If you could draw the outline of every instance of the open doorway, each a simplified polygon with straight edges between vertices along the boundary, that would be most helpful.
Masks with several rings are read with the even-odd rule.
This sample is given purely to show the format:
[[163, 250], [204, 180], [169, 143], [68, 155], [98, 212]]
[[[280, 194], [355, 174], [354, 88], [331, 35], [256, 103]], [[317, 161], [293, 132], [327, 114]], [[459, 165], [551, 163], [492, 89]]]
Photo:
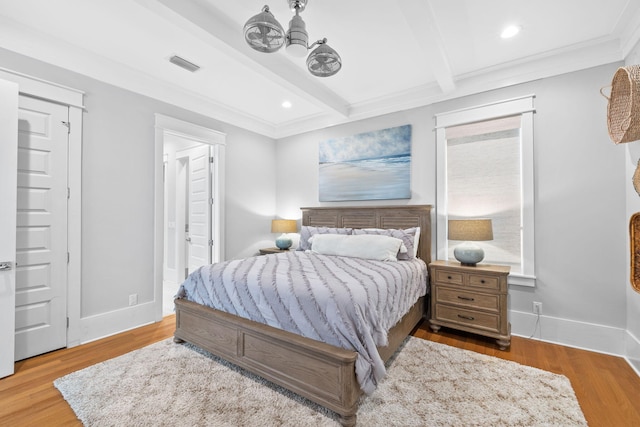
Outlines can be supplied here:
[[214, 196], [212, 192], [212, 163], [211, 146], [176, 135], [166, 135], [163, 148], [164, 167], [165, 221], [164, 259], [163, 268], [163, 316], [173, 312], [173, 299], [180, 285], [189, 274], [200, 266], [212, 263], [212, 207]]
[[161, 115], [156, 115], [156, 157], [158, 161], [156, 169], [156, 250], [155, 257], [157, 318], [173, 313], [173, 300], [180, 285], [187, 275], [200, 266], [221, 260], [223, 236], [224, 162], [224, 152], [225, 134]]

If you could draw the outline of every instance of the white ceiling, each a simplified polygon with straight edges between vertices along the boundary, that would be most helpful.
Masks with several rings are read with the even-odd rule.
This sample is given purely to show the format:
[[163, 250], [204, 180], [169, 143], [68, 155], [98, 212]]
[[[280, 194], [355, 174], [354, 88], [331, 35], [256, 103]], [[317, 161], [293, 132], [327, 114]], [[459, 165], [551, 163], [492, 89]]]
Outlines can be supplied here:
[[[409, 108], [557, 74], [622, 60], [640, 39], [640, 1], [631, 0], [311, 0], [302, 14], [311, 42], [325, 37], [343, 59], [343, 69], [331, 78], [316, 78], [307, 71], [304, 58], [289, 57], [284, 49], [271, 55], [254, 51], [244, 43], [242, 25], [268, 3], [273, 14], [286, 29], [292, 14], [284, 0], [0, 0], [0, 46], [215, 118], [273, 138], [279, 138], [319, 128]], [[167, 62], [174, 53], [202, 67], [192, 74]], [[522, 29], [518, 36], [504, 41], [499, 34], [507, 24], [518, 24]], [[285, 110], [280, 103], [288, 99], [294, 106]]]

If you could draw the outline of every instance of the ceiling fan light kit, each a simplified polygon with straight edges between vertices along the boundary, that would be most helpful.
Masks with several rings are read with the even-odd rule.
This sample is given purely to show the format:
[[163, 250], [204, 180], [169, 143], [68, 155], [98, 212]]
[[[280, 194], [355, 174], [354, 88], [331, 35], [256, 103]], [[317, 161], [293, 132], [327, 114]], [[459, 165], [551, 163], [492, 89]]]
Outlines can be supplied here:
[[271, 53], [276, 51], [282, 47], [285, 41], [285, 33], [282, 25], [278, 22], [270, 11], [266, 4], [260, 13], [254, 16], [248, 20], [244, 27], [244, 33], [246, 42], [255, 50], [265, 53]]
[[258, 51], [265, 53], [272, 53], [278, 51], [285, 43], [287, 53], [297, 57], [304, 57], [308, 51], [317, 46], [307, 58], [307, 67], [310, 73], [318, 77], [328, 77], [334, 75], [341, 69], [342, 61], [338, 53], [328, 45], [326, 38], [316, 41], [312, 45], [308, 45], [308, 34], [306, 30], [306, 25], [298, 13], [305, 10], [309, 0], [287, 0], [289, 7], [295, 14], [290, 21], [287, 33], [269, 10], [268, 4], [264, 6], [261, 12], [248, 20], [244, 27], [245, 39], [249, 46]]

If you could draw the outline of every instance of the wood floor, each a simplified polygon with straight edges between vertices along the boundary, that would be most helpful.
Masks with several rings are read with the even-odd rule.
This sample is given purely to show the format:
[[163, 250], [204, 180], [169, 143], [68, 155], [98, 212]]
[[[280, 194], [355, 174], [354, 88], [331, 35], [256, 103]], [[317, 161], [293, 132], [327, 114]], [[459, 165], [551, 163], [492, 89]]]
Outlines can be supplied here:
[[[640, 379], [624, 360], [620, 358], [517, 337], [513, 337], [511, 348], [507, 351], [499, 351], [493, 341], [470, 334], [451, 331], [443, 328], [439, 334], [431, 333], [425, 322], [412, 333], [418, 337], [502, 358], [564, 375], [569, 378], [590, 427], [623, 427], [640, 426]], [[0, 380], [0, 426], [77, 426], [81, 425], [70, 408], [52, 384], [55, 379], [77, 370], [145, 346], [171, 336], [174, 330], [175, 316], [165, 316], [164, 321], [70, 349], [64, 349], [15, 363], [15, 375]]]

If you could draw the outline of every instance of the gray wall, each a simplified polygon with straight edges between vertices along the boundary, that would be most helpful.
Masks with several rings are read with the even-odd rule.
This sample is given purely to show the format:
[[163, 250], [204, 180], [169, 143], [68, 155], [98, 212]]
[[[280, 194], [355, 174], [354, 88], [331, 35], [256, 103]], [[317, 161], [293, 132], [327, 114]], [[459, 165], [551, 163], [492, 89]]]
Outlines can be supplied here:
[[539, 328], [535, 336], [543, 339], [620, 354], [626, 323], [627, 276], [625, 272], [627, 247], [626, 230], [624, 151], [609, 142], [606, 125], [606, 101], [599, 93], [600, 88], [609, 83], [617, 65], [613, 64], [426, 106], [279, 140], [277, 146], [278, 164], [287, 166], [278, 174], [278, 214], [291, 215], [299, 205], [319, 206], [318, 197], [318, 142], [324, 139], [405, 124], [413, 124], [412, 169], [412, 200], [372, 202], [366, 204], [435, 204], [436, 183], [434, 114], [531, 94], [535, 95], [536, 113], [534, 117], [536, 227], [535, 231], [537, 287], [533, 288], [510, 286], [510, 301], [513, 333], [528, 336], [534, 332], [535, 318], [532, 314], [532, 301], [543, 302], [542, 333]]
[[[640, 370], [640, 294], [632, 288], [627, 278], [627, 304], [626, 308], [627, 320], [626, 353], [628, 359], [633, 365], [638, 373]], [[632, 184], [632, 178], [640, 159], [640, 142], [636, 141], [625, 144], [617, 149], [625, 152], [626, 188], [627, 199], [626, 212], [626, 218], [627, 222], [632, 215], [640, 210], [640, 198]], [[626, 65], [640, 64], [640, 44], [638, 44], [627, 59]], [[627, 272], [626, 277], [630, 278], [630, 252], [627, 250]]]
[[[255, 254], [260, 246], [259, 242], [271, 239], [269, 220], [275, 215], [276, 183], [272, 167], [275, 162], [275, 141], [248, 131], [110, 85], [4, 50], [0, 48], [0, 67], [12, 70], [84, 91], [86, 109], [83, 115], [82, 190], [82, 287], [81, 314], [83, 318], [120, 310], [128, 306], [128, 295], [138, 293], [140, 304], [153, 300], [154, 206], [154, 114], [158, 113], [214, 129], [226, 133], [226, 192], [225, 215], [227, 219], [225, 258], [235, 258]], [[87, 339], [95, 338], [89, 330], [82, 335]]]

